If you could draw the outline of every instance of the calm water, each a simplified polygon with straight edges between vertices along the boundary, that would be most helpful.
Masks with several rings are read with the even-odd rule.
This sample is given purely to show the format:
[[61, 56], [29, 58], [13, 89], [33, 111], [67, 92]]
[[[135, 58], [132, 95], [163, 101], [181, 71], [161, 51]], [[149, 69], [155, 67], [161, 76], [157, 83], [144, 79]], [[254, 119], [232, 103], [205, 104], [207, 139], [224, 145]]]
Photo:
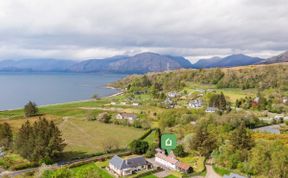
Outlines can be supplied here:
[[91, 98], [95, 94], [101, 97], [106, 96], [117, 93], [117, 90], [109, 89], [105, 88], [106, 84], [120, 79], [124, 77], [124, 75], [110, 74], [87, 74], [65, 73], [0, 73], [0, 110], [13, 109], [17, 108], [22, 107], [30, 100], [36, 102], [37, 105], [41, 105], [73, 101], [87, 99]]

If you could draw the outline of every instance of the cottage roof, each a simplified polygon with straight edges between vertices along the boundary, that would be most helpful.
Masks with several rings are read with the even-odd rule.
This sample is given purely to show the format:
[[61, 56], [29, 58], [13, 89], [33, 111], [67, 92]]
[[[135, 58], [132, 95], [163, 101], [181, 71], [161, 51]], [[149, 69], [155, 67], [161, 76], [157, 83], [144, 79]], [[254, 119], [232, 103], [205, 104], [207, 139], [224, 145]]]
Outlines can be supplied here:
[[236, 174], [232, 173], [229, 175], [224, 175], [224, 177], [222, 178], [245, 178], [247, 177]]
[[178, 161], [178, 160], [172, 157], [168, 156], [164, 155], [166, 154], [160, 153], [158, 151], [158, 154], [157, 152], [155, 156], [172, 164], [176, 164]]
[[147, 164], [146, 160], [142, 157], [141, 156], [137, 157], [134, 157], [126, 159], [126, 160], [119, 157], [120, 156], [115, 155], [110, 161], [109, 163], [111, 164], [118, 169], [122, 170], [123, 169], [136, 167], [141, 166], [143, 166]]
[[186, 171], [190, 169], [188, 168], [192, 167], [187, 164], [180, 162], [178, 162], [176, 166], [180, 169], [181, 169]]

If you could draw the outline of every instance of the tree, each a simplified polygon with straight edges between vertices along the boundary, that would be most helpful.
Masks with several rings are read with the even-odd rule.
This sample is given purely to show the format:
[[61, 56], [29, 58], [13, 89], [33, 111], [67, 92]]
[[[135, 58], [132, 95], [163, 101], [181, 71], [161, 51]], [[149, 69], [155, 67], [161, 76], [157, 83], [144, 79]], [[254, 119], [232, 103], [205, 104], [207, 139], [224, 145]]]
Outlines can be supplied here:
[[57, 155], [57, 154], [61, 153], [66, 145], [63, 139], [60, 131], [53, 121], [48, 122], [45, 118], [41, 118], [33, 124], [32, 127], [28, 120], [25, 124], [24, 123], [17, 134], [15, 142], [16, 151], [23, 157], [31, 161], [40, 162], [44, 161], [50, 163]]
[[251, 134], [247, 131], [245, 123], [243, 121], [239, 124], [241, 125], [233, 131], [230, 137], [230, 139], [231, 143], [234, 148], [235, 149], [239, 149], [241, 150], [245, 149], [249, 150], [253, 147], [254, 143], [253, 138], [252, 140]]
[[185, 152], [183, 146], [181, 145], [177, 145], [175, 149], [173, 151], [175, 155], [179, 157], [183, 157], [186, 156], [187, 153]]
[[35, 116], [39, 114], [38, 112], [39, 112], [36, 104], [30, 101], [24, 106], [25, 117], [30, 117]]
[[146, 153], [149, 147], [149, 146], [148, 142], [141, 140], [135, 140], [131, 142], [130, 147], [131, 151], [136, 154], [142, 154]]
[[202, 156], [209, 157], [210, 153], [216, 148], [216, 139], [212, 134], [208, 132], [208, 123], [204, 122], [200, 123], [199, 124], [196, 128], [194, 139], [194, 140], [191, 146], [192, 146], [192, 148], [198, 151]]
[[5, 122], [5, 123], [0, 125], [0, 146], [4, 148], [6, 150], [10, 149], [12, 147], [13, 137], [12, 131], [10, 126], [9, 124]]
[[101, 113], [97, 116], [97, 120], [104, 123], [109, 123], [111, 119], [111, 115], [109, 113], [105, 112], [102, 113]]
[[16, 150], [22, 157], [29, 159], [31, 158], [31, 152], [33, 149], [33, 129], [29, 121], [26, 121], [21, 127], [19, 130], [17, 135], [16, 136], [15, 144]]

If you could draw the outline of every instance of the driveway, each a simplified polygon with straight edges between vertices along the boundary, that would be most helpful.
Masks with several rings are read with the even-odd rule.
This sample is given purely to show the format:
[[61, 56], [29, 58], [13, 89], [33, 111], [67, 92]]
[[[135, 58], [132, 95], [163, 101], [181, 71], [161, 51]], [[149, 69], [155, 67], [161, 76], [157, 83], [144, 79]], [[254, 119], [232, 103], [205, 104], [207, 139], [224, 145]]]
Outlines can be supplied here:
[[222, 176], [221, 176], [216, 173], [211, 165], [206, 165], [206, 173], [207, 171], [205, 178], [222, 178]]

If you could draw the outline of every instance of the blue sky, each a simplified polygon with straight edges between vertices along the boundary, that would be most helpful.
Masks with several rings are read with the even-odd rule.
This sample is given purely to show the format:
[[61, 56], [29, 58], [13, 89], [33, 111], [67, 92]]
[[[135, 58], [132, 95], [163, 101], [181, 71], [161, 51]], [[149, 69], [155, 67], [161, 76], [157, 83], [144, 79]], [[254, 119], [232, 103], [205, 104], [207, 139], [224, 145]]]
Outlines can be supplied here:
[[65, 0], [0, 0], [0, 59], [19, 58], [40, 58], [44, 57], [74, 59], [99, 58], [122, 54], [131, 55], [141, 52], [150, 51], [166, 54], [182, 55], [194, 61], [200, 58], [218, 55], [223, 56], [234, 53], [243, 53], [254, 56], [269, 57], [284, 51], [288, 49], [288, 12], [288, 0], [173, 0]]

